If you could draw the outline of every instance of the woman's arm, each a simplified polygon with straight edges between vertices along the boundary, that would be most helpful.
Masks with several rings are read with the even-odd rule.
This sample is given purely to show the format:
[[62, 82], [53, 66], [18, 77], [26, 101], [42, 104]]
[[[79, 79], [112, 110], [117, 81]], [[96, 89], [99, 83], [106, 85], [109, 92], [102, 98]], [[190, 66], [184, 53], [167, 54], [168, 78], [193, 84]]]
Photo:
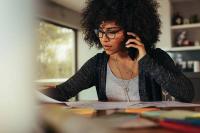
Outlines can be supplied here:
[[52, 88], [46, 89], [43, 91], [42, 92], [48, 96], [54, 99], [61, 101], [65, 101], [70, 98], [76, 95], [81, 91], [88, 88], [93, 87], [91, 86], [95, 85], [97, 73], [96, 74], [97, 60], [97, 56], [94, 56], [94, 57], [87, 61], [76, 74], [71, 77], [70, 79], [63, 83]]
[[[161, 87], [162, 88], [164, 89], [177, 99], [181, 101], [187, 102], [191, 102], [194, 96], [194, 89], [192, 84], [190, 80], [187, 78], [185, 76], [181, 71], [177, 69], [173, 61], [166, 52], [163, 51], [159, 49], [156, 49], [152, 56], [146, 55], [142, 58], [139, 62], [140, 65], [142, 70], [149, 74]], [[154, 58], [151, 57], [153, 56]]]

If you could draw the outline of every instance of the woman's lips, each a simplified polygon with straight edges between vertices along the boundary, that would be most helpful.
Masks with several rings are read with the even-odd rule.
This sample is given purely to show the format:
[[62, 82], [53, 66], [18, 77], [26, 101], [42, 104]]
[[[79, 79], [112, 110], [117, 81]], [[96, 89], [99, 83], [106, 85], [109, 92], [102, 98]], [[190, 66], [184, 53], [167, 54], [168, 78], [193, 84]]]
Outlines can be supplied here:
[[103, 46], [105, 50], [108, 50], [113, 46], [105, 45]]

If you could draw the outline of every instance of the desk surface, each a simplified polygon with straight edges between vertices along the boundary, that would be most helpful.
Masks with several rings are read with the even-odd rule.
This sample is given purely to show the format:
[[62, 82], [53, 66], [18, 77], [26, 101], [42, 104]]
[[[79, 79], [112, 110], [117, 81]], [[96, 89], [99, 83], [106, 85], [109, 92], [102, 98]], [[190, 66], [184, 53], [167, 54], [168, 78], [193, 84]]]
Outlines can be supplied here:
[[[92, 109], [67, 109], [65, 105], [61, 104], [41, 104], [40, 107], [40, 118], [41, 118], [43, 122], [43, 126], [45, 127], [46, 132], [49, 132], [50, 129], [52, 133], [55, 132], [62, 132], [63, 128], [62, 125], [63, 127], [62, 123], [66, 123], [64, 122], [75, 113], [85, 117], [90, 118], [107, 115], [120, 111], [120, 112], [124, 110], [101, 110], [97, 111]], [[133, 129], [113, 129], [110, 131], [108, 132], [116, 133], [120, 132], [121, 133], [130, 133], [134, 131], [134, 132], [141, 133], [177, 133], [177, 131], [172, 130], [160, 127], [153, 127], [149, 128]], [[200, 107], [187, 107], [181, 108], [183, 107], [179, 107], [177, 108], [163, 108], [160, 110], [170, 110], [174, 109], [183, 110], [200, 111]]]

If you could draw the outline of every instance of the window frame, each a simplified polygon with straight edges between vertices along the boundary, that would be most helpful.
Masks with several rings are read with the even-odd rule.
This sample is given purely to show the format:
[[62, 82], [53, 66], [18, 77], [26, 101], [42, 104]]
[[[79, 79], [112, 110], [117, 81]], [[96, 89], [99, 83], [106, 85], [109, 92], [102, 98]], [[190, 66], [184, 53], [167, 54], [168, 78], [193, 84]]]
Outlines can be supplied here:
[[[41, 18], [37, 20], [40, 22], [40, 21], [44, 22], [57, 26], [65, 28], [68, 28], [74, 31], [74, 46], [75, 44], [74, 49], [74, 60], [73, 64], [74, 68], [73, 74], [75, 74], [77, 72], [78, 68], [78, 47], [77, 49], [78, 41], [78, 30], [76, 29], [63, 24], [57, 23], [59, 22], [54, 22], [54, 21]], [[46, 87], [47, 86], [52, 86], [50, 85], [54, 86], [61, 83], [66, 82], [64, 81], [68, 80], [68, 78], [60, 78], [56, 79], [36, 79], [36, 81], [34, 81], [38, 84], [37, 85]]]

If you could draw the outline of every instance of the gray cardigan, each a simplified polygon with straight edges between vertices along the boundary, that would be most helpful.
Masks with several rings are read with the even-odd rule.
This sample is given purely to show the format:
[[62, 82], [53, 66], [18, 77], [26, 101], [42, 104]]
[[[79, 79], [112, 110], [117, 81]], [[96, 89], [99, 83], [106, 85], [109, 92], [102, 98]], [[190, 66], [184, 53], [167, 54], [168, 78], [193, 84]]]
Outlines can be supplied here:
[[[194, 89], [192, 84], [190, 80], [184, 76], [182, 72], [177, 69], [173, 61], [168, 54], [160, 49], [154, 49], [149, 53], [142, 58], [139, 62], [139, 92], [141, 101], [162, 101], [162, 94], [161, 96], [162, 89], [165, 89], [170, 95], [174, 96], [177, 100], [185, 102], [191, 102], [194, 96]], [[109, 57], [104, 51], [103, 53], [99, 53], [87, 61], [75, 75], [65, 82], [61, 84], [56, 86], [56, 88], [49, 89], [46, 93], [49, 96], [58, 100], [64, 101], [76, 95], [81, 91], [85, 89], [89, 88], [95, 85], [99, 101], [107, 101], [106, 92], [106, 80], [107, 64]]]

